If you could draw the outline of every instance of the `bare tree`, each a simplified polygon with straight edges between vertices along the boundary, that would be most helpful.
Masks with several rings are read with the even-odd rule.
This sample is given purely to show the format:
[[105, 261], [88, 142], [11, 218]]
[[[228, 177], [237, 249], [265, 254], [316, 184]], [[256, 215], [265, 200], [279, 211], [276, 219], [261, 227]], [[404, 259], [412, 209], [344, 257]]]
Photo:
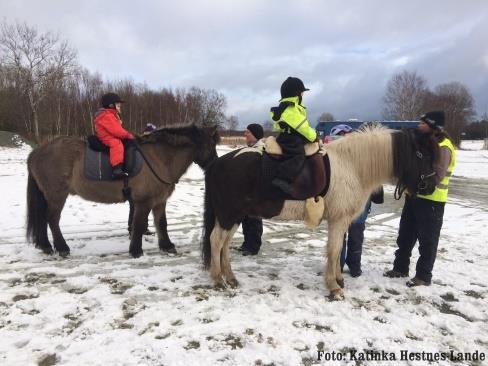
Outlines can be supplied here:
[[237, 128], [239, 123], [238, 118], [238, 117], [234, 115], [230, 115], [226, 120], [226, 126], [229, 131], [235, 131]]
[[15, 70], [17, 87], [28, 97], [29, 105], [32, 114], [34, 134], [38, 142], [40, 138], [40, 133], [38, 111], [40, 103], [45, 96], [48, 86], [54, 83], [62, 83], [67, 76], [73, 73], [76, 67], [76, 52], [70, 47], [66, 41], [61, 41], [58, 36], [50, 33], [40, 34], [36, 28], [29, 27], [26, 23], [11, 25], [4, 22], [0, 26], [0, 56], [3, 64]]
[[426, 80], [415, 72], [404, 71], [394, 75], [390, 80], [387, 85], [385, 96], [383, 97], [384, 107], [383, 115], [385, 119], [400, 120], [416, 120], [422, 112], [424, 104], [423, 102], [425, 95], [428, 90]]
[[321, 114], [318, 119], [317, 122], [330, 122], [335, 120], [334, 116], [330, 113], [329, 112], [325, 112]]
[[449, 133], [456, 144], [459, 144], [462, 133], [468, 123], [471, 122], [475, 115], [474, 106], [474, 100], [468, 88], [461, 83], [457, 82], [452, 82], [444, 84], [438, 85], [425, 103], [425, 111], [432, 110], [443, 110], [446, 115], [445, 128]]

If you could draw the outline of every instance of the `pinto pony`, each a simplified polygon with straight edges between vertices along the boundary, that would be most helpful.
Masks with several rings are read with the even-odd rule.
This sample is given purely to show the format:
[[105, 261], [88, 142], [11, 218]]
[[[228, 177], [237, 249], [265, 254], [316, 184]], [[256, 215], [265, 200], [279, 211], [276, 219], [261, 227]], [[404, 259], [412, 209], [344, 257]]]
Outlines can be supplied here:
[[[62, 209], [69, 194], [78, 195], [86, 200], [103, 203], [119, 203], [124, 201], [122, 180], [108, 181], [89, 181], [84, 176], [84, 166], [86, 142], [76, 137], [59, 137], [34, 149], [28, 157], [27, 220], [27, 237], [46, 254], [53, 254], [53, 249], [48, 238], [47, 225], [51, 230], [55, 250], [62, 256], [69, 256], [70, 250], [63, 237], [59, 225]], [[128, 179], [134, 206], [134, 215], [129, 253], [134, 257], [142, 256], [142, 236], [145, 229], [145, 220], [152, 209], [160, 250], [165, 251], [174, 247], [167, 234], [166, 202], [178, 181], [193, 161], [203, 169], [217, 157], [216, 148], [218, 137], [215, 127], [199, 127], [191, 126], [158, 129], [149, 135], [138, 138], [139, 148], [147, 159], [140, 172], [134, 177]]]
[[[352, 220], [362, 212], [369, 196], [383, 183], [397, 181], [400, 191], [407, 188], [409, 192], [417, 192], [420, 186], [432, 185], [432, 159], [436, 156], [437, 144], [434, 140], [420, 135], [414, 130], [393, 131], [377, 125], [372, 125], [325, 146], [330, 163], [330, 187], [324, 198], [325, 206], [323, 217], [328, 221], [327, 260], [325, 275], [325, 283], [332, 297], [340, 299], [344, 297], [342, 276], [339, 261], [343, 237]], [[229, 244], [240, 223], [246, 215], [287, 220], [303, 220], [305, 213], [305, 201], [270, 200], [264, 197], [260, 188], [262, 175], [261, 168], [261, 155], [255, 152], [244, 152], [234, 151], [215, 160], [206, 171], [205, 182], [205, 201], [204, 224], [201, 247], [204, 267], [210, 270], [211, 277], [218, 287], [229, 285], [234, 288], [238, 283], [232, 271], [229, 256]]]

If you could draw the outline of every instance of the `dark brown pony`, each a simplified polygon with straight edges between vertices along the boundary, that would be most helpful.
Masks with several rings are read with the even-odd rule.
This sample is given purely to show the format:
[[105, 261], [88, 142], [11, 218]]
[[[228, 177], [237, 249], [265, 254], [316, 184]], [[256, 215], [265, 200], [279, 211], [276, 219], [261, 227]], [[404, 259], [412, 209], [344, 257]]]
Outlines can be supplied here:
[[[70, 250], [64, 239], [59, 226], [61, 212], [69, 194], [78, 195], [86, 200], [103, 203], [115, 203], [124, 202], [122, 190], [124, 181], [89, 181], [84, 176], [84, 159], [86, 142], [77, 137], [59, 137], [34, 149], [28, 157], [27, 220], [27, 237], [33, 241], [37, 247], [47, 254], [53, 254], [53, 249], [48, 238], [47, 225], [51, 230], [55, 250], [62, 256], [69, 256]], [[193, 161], [205, 169], [210, 162], [217, 158], [216, 147], [218, 136], [215, 127], [202, 127], [190, 126], [158, 129], [149, 135], [138, 138], [140, 148], [154, 171], [162, 181], [160, 181], [145, 162], [139, 174], [129, 180], [134, 207], [134, 215], [129, 253], [135, 258], [142, 255], [142, 236], [145, 229], [145, 220], [152, 209], [157, 231], [159, 248], [164, 251], [174, 247], [168, 236], [165, 207], [167, 199], [172, 193], [176, 184]]]
[[[393, 131], [377, 126], [371, 126], [362, 131], [353, 133], [344, 138], [326, 145], [326, 149], [330, 162], [331, 171], [329, 192], [324, 196], [325, 208], [323, 216], [328, 222], [327, 265], [324, 274], [326, 285], [334, 298], [343, 298], [343, 279], [340, 269], [339, 260], [344, 234], [353, 219], [362, 212], [369, 196], [383, 183], [397, 181], [400, 191], [406, 188], [411, 192], [418, 192], [420, 187], [428, 191], [433, 192], [432, 159], [436, 156], [437, 142], [426, 136], [421, 136], [413, 131]], [[262, 174], [261, 165], [261, 153], [249, 151], [232, 152], [215, 160], [206, 171], [205, 186], [205, 198], [204, 229], [202, 239], [202, 255], [205, 268], [209, 269], [212, 278], [218, 287], [230, 285], [232, 287], [239, 285], [230, 267], [229, 244], [238, 226], [245, 216], [252, 216], [290, 220], [304, 220], [304, 201], [271, 200], [262, 194], [261, 185]]]

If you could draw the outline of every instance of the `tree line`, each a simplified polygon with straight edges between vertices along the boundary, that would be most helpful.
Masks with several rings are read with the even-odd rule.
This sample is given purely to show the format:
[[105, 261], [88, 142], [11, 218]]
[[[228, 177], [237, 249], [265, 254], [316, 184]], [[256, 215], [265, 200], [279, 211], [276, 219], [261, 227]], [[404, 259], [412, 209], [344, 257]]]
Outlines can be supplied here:
[[[480, 138], [488, 136], [483, 134], [486, 130], [483, 121], [477, 122], [472, 121], [475, 115], [474, 106], [474, 100], [468, 88], [459, 82], [450, 82], [439, 85], [431, 89], [425, 78], [414, 71], [403, 71], [394, 75], [387, 83], [385, 93], [382, 99], [383, 107], [382, 119], [403, 121], [408, 120], [417, 121], [422, 114], [428, 111], [439, 110], [444, 110], [446, 114], [445, 128], [458, 145], [462, 135], [471, 138]], [[334, 116], [328, 112], [320, 114], [318, 122], [334, 121]]]
[[123, 110], [123, 122], [126, 129], [140, 133], [148, 122], [160, 126], [194, 123], [200, 125], [220, 125], [227, 120], [224, 112], [226, 105], [226, 99], [224, 95], [214, 90], [195, 87], [187, 89], [167, 89], [153, 90], [145, 84], [135, 82], [129, 79], [112, 81], [104, 81], [99, 73], [92, 73], [78, 64], [76, 51], [56, 34], [39, 32], [36, 28], [23, 23], [10, 24], [4, 21], [0, 26], [0, 130], [6, 130], [18, 133], [38, 142], [56, 135], [72, 135], [81, 136], [93, 134], [93, 118], [98, 109], [101, 95], [109, 91], [117, 93], [127, 102]]
[[427, 111], [438, 110], [444, 110], [446, 115], [445, 127], [446, 131], [450, 134], [456, 144], [459, 144], [462, 134], [467, 127], [468, 123], [472, 122], [475, 115], [474, 104], [474, 100], [468, 88], [460, 82], [450, 82], [438, 85], [432, 89], [428, 86], [427, 80], [416, 72], [404, 71], [393, 76], [388, 82], [383, 100], [384, 107], [383, 116], [386, 119], [397, 120], [417, 120], [419, 116]]

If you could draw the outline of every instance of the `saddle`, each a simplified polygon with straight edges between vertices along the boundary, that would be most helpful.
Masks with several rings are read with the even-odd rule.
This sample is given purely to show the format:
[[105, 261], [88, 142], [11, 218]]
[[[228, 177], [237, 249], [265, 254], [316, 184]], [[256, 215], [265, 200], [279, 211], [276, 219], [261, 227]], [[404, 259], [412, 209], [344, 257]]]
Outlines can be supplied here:
[[[112, 181], [112, 166], [110, 165], [109, 154], [109, 148], [105, 145], [94, 135], [88, 136], [85, 150], [84, 173], [86, 179], [97, 181]], [[128, 143], [124, 139], [124, 170], [128, 173], [129, 177], [134, 177], [141, 171], [143, 159], [141, 155], [134, 144]]]
[[274, 199], [297, 200], [303, 200], [321, 195], [323, 196], [327, 192], [330, 181], [330, 166], [328, 157], [323, 149], [321, 151], [318, 143], [305, 144], [305, 162], [302, 169], [292, 184], [293, 190], [291, 194], [287, 194], [276, 187], [271, 182], [275, 177], [279, 167], [283, 159], [281, 149], [273, 136], [266, 139], [265, 149], [262, 160], [262, 179], [263, 193], [264, 197]]

